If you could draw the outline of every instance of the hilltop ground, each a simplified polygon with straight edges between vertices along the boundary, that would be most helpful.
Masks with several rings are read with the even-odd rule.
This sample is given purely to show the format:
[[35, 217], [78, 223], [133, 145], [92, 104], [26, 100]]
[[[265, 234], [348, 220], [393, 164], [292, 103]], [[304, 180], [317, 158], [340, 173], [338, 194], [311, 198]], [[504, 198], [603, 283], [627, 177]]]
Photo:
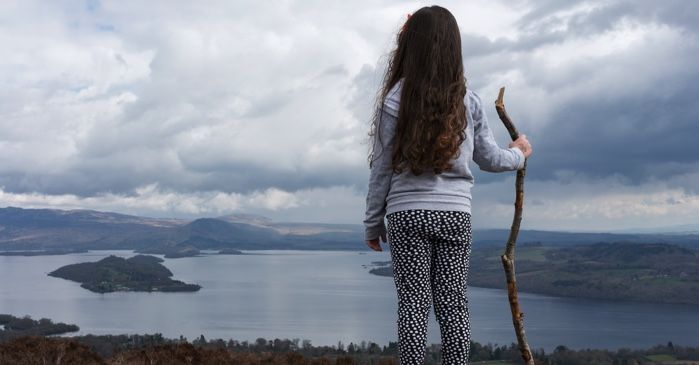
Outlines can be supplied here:
[[[375, 344], [362, 342], [361, 346], [351, 344], [345, 349], [339, 349], [333, 346], [311, 346], [309, 342], [293, 351], [287, 348], [296, 341], [259, 339], [253, 343], [217, 340], [207, 341], [202, 338], [191, 343], [164, 339], [158, 336], [129, 336], [127, 343], [117, 344], [123, 349], [114, 351], [109, 346], [115, 339], [124, 340], [119, 336], [88, 336], [72, 338], [50, 338], [38, 336], [22, 336], [0, 343], [0, 365], [57, 365], [61, 364], [80, 365], [237, 365], [274, 365], [278, 364], [299, 365], [357, 365], [361, 364], [382, 365], [396, 364], [396, 342], [382, 348]], [[699, 348], [680, 347], [670, 343], [645, 350], [622, 349], [615, 351], [585, 349], [576, 351], [560, 346], [548, 355], [541, 350], [533, 352], [538, 364], [564, 365], [591, 364], [608, 364], [699, 365]], [[519, 353], [515, 345], [496, 347], [471, 343], [471, 363], [510, 365], [519, 364]], [[434, 344], [427, 347], [426, 364], [438, 364], [440, 347]], [[107, 356], [99, 354], [106, 351], [112, 354]]]

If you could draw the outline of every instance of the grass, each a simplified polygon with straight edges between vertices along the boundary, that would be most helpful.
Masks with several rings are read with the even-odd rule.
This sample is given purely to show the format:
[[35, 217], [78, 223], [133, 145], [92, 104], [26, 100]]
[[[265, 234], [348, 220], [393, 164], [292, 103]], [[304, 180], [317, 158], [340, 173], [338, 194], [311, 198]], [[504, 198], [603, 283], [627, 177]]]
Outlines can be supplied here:
[[526, 247], [521, 247], [517, 249], [516, 258], [522, 260], [528, 260], [538, 262], [542, 262], [546, 261], [545, 254], [550, 248], [546, 247], [528, 247], [524, 246]]
[[647, 358], [655, 362], [659, 362], [676, 361], [676, 358], [673, 356], [665, 354], [660, 354], [658, 355], [648, 355]]
[[[551, 249], [551, 247], [525, 247], [518, 247], [516, 253], [516, 258], [522, 260], [527, 260], [537, 262], [546, 262], [545, 252]], [[497, 248], [497, 255], [493, 254], [486, 256], [486, 260], [491, 261], [500, 261], [500, 255], [504, 248]]]

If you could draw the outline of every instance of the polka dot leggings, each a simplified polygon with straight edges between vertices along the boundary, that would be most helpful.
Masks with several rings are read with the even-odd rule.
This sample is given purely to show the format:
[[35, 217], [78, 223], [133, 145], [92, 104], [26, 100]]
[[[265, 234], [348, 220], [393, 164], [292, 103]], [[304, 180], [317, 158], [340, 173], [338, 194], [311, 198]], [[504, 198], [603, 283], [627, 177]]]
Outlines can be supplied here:
[[470, 214], [466, 212], [417, 209], [393, 212], [387, 215], [387, 235], [393, 266], [394, 280], [398, 296], [398, 331], [399, 365], [424, 364], [428, 316], [433, 301], [435, 315], [440, 328], [442, 347], [442, 365], [467, 364], [470, 350], [470, 330], [468, 304], [466, 288], [471, 246], [471, 231]]

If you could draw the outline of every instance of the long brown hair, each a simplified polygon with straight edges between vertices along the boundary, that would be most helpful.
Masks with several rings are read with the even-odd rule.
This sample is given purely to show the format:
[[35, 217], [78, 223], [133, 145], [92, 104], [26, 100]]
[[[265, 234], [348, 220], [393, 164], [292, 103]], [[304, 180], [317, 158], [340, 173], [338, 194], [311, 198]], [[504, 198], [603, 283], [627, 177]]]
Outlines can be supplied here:
[[[370, 137], [378, 135], [383, 103], [389, 91], [402, 79], [401, 93], [391, 161], [394, 172], [401, 173], [406, 166], [417, 176], [430, 169], [438, 174], [453, 167], [450, 160], [459, 156], [461, 143], [466, 139], [466, 112], [464, 102], [466, 87], [462, 58], [460, 32], [455, 17], [446, 9], [439, 6], [422, 7], [409, 17], [397, 37], [396, 47], [392, 52], [376, 101]], [[373, 142], [368, 164], [373, 164], [375, 151]]]

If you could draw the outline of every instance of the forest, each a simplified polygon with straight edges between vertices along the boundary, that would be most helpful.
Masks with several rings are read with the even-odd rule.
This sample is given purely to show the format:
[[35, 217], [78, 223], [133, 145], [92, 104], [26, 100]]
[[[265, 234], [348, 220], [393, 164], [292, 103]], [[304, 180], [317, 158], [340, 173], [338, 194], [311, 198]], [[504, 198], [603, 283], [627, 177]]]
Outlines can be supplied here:
[[[191, 341], [182, 336], [176, 339], [165, 338], [159, 333], [152, 334], [92, 335], [49, 337], [52, 335], [78, 331], [78, 327], [72, 324], [54, 323], [49, 319], [32, 320], [29, 316], [19, 317], [0, 313], [0, 365], [45, 364], [141, 364], [145, 363], [164, 364], [246, 364], [341, 365], [360, 364], [383, 365], [396, 364], [398, 353], [398, 343], [393, 341], [384, 346], [370, 341], [351, 342], [347, 344], [340, 341], [334, 345], [314, 345], [307, 339], [274, 339], [258, 338], [253, 341], [232, 339], [206, 339], [203, 334]], [[646, 349], [630, 349], [626, 348], [614, 350], [590, 349], [570, 349], [562, 344], [549, 353], [541, 349], [532, 351], [538, 364], [555, 365], [599, 364], [620, 365], [653, 364], [660, 365], [699, 364], [699, 347], [676, 346], [671, 342]], [[471, 341], [471, 362], [486, 364], [521, 364], [519, 351], [514, 343], [507, 345], [482, 344]], [[439, 364], [442, 347], [438, 344], [429, 344], [426, 348], [426, 365]]]

